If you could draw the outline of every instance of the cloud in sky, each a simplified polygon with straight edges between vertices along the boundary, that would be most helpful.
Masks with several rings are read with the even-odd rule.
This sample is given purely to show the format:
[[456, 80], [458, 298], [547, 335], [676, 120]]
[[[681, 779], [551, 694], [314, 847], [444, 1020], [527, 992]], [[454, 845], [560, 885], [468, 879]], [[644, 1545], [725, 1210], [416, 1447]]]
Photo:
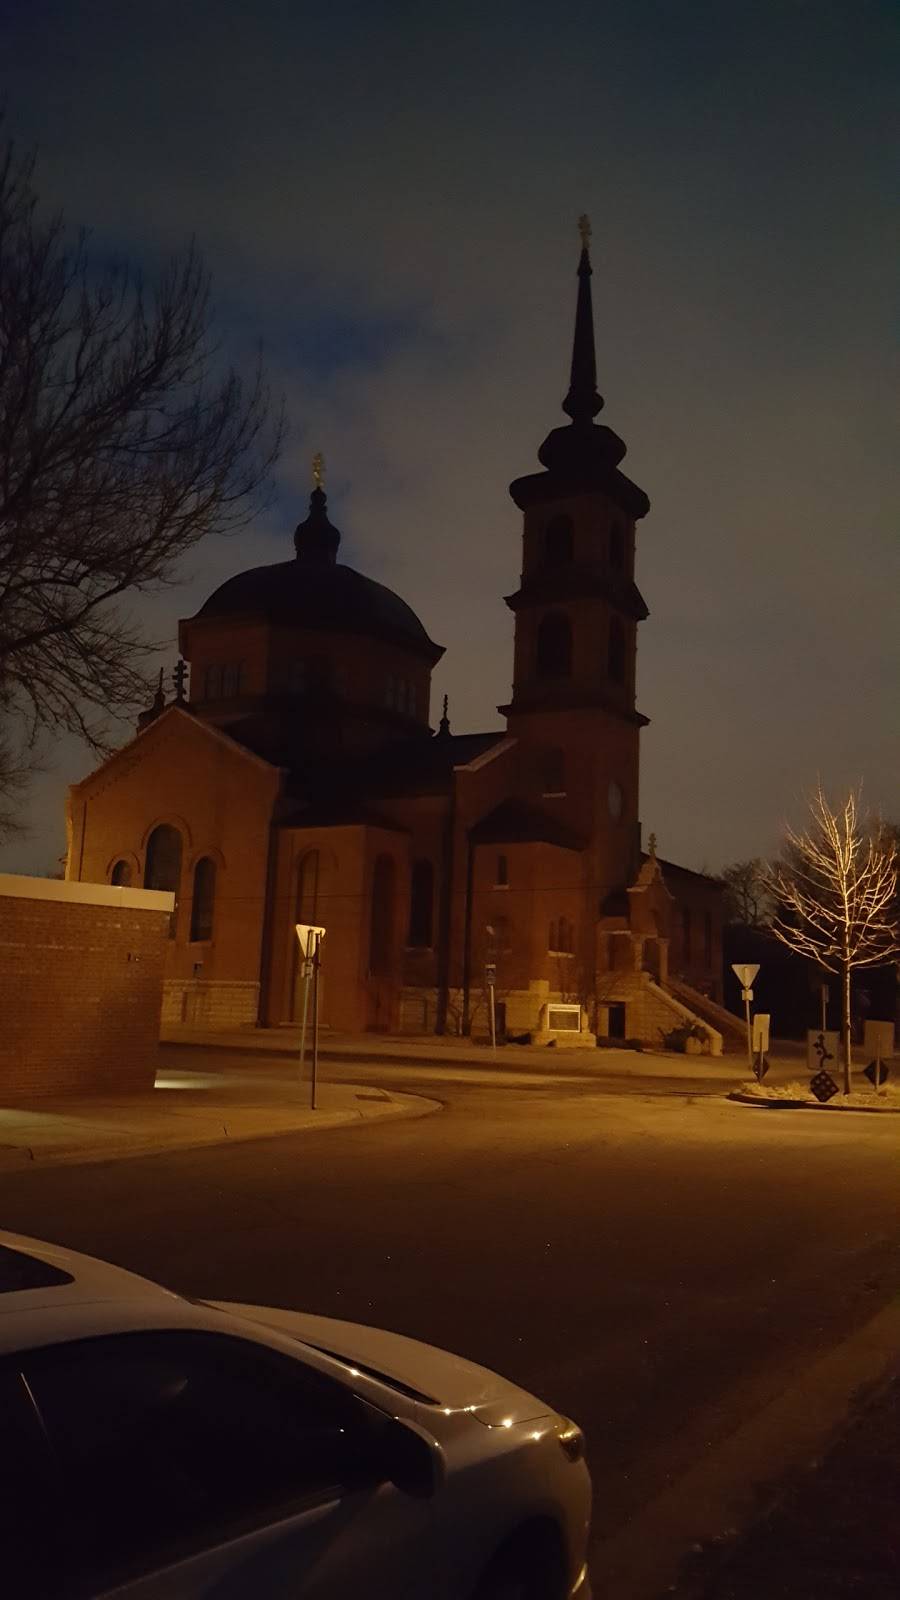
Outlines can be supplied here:
[[[593, 215], [598, 366], [607, 420], [629, 443], [625, 468], [650, 494], [653, 510], [638, 531], [638, 580], [652, 610], [639, 641], [639, 705], [653, 720], [643, 739], [642, 817], [668, 855], [708, 867], [766, 848], [817, 774], [836, 787], [865, 776], [869, 799], [897, 815], [898, 579], [893, 191], [898, 17], [888, 4], [760, 0], [760, 4], [576, 3], [559, 12], [525, 2], [475, 6], [235, 4], [230, 0], [138, 8], [37, 0], [9, 33], [8, 119], [24, 140], [40, 144], [42, 193], [93, 229], [96, 243], [152, 265], [194, 233], [212, 268], [226, 349], [242, 361], [261, 332], [274, 385], [286, 392], [293, 433], [279, 472], [279, 504], [260, 529], [193, 553], [183, 589], [152, 604], [153, 627], [167, 633], [229, 572], [289, 554], [291, 529], [304, 512], [312, 450], [327, 454], [331, 513], [343, 532], [342, 558], [401, 591], [447, 651], [434, 687], [449, 692], [455, 728], [494, 726], [510, 685], [512, 620], [501, 600], [519, 581], [519, 525], [506, 485], [535, 466], [537, 444], [561, 419], [574, 301], [578, 213]], [[63, 784], [90, 763], [68, 744], [37, 789], [33, 838], [5, 852], [7, 866], [43, 867], [56, 857]]]

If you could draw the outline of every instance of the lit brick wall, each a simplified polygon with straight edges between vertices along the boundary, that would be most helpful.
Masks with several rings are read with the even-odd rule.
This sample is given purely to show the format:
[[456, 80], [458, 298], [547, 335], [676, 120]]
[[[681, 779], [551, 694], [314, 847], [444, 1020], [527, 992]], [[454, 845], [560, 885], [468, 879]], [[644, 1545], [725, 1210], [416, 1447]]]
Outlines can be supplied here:
[[151, 1089], [155, 1074], [164, 963], [168, 940], [170, 895], [0, 874], [0, 1102], [52, 1095], [115, 1093]]

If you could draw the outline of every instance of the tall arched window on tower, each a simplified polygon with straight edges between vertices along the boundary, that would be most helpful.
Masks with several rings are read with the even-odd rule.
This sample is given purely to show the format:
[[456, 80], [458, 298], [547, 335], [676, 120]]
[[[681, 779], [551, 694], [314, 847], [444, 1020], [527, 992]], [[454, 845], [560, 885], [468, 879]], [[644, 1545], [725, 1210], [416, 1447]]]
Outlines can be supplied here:
[[161, 824], [151, 834], [147, 842], [144, 879], [144, 888], [172, 892], [175, 896], [175, 905], [170, 922], [170, 938], [175, 935], [181, 874], [182, 850], [181, 834], [173, 825]]
[[625, 571], [625, 530], [621, 523], [614, 523], [610, 529], [609, 548], [609, 558], [611, 569], [618, 571]]
[[434, 882], [434, 872], [432, 862], [423, 859], [415, 862], [412, 869], [410, 910], [409, 943], [411, 948], [426, 949], [432, 946]]
[[541, 760], [541, 777], [542, 793], [547, 796], [556, 795], [561, 795], [565, 793], [565, 758], [564, 751], [559, 748], [549, 748], [542, 753]]
[[556, 568], [572, 563], [574, 551], [574, 533], [572, 521], [568, 516], [561, 515], [552, 518], [544, 531], [544, 558], [546, 566]]
[[608, 645], [608, 675], [611, 681], [618, 684], [624, 684], [626, 680], [626, 639], [624, 626], [620, 619], [614, 616], [610, 622]]
[[372, 975], [388, 975], [392, 971], [395, 880], [395, 863], [390, 856], [382, 854], [376, 858], [373, 871], [369, 950], [369, 970]]
[[190, 936], [191, 942], [205, 942], [211, 940], [212, 936], [216, 880], [216, 863], [211, 857], [204, 857], [197, 862], [194, 870]]
[[537, 636], [537, 671], [540, 678], [568, 678], [571, 674], [572, 638], [570, 619], [562, 612], [549, 612], [540, 621]]

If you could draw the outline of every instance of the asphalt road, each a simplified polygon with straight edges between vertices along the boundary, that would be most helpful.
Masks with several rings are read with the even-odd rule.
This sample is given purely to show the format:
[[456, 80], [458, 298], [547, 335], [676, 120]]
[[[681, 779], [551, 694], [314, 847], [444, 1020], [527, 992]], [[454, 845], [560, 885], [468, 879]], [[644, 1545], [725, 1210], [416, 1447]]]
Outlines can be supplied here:
[[[595, 1532], [599, 1569], [603, 1541], [700, 1457], [714, 1462], [717, 1442], [900, 1291], [900, 1119], [762, 1111], [695, 1096], [683, 1082], [654, 1084], [652, 1094], [548, 1077], [373, 1066], [354, 1072], [328, 1064], [326, 1075], [420, 1091], [445, 1105], [432, 1117], [79, 1167], [57, 1167], [0, 1176], [1, 1224], [109, 1258], [192, 1295], [286, 1305], [390, 1327], [458, 1351], [505, 1373], [581, 1422], [587, 1434], [596, 1487]], [[168, 1065], [200, 1066], [196, 1052], [169, 1052]]]

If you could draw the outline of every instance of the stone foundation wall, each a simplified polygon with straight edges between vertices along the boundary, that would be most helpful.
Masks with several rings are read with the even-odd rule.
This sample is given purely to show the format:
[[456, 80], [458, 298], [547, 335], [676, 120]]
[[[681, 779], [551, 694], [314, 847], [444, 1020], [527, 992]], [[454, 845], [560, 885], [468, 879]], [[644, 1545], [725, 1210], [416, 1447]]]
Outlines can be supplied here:
[[163, 985], [162, 1024], [170, 1026], [183, 1026], [224, 1030], [258, 1022], [259, 984], [251, 981], [166, 979]]

